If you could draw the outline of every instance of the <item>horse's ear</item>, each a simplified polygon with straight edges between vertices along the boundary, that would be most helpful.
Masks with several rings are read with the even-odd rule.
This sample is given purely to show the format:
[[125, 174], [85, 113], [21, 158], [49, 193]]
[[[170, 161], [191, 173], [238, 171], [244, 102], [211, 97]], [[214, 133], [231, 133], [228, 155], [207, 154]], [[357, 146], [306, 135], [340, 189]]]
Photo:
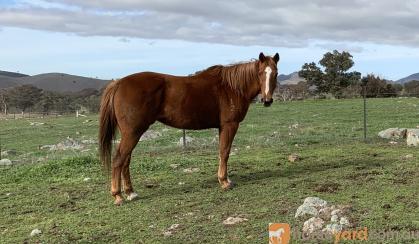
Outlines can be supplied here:
[[265, 56], [262, 51], [259, 55], [259, 60], [262, 62], [266, 61], [265, 60]]
[[280, 57], [278, 53], [276, 53], [273, 58], [276, 63], [278, 63], [278, 62], [280, 59]]

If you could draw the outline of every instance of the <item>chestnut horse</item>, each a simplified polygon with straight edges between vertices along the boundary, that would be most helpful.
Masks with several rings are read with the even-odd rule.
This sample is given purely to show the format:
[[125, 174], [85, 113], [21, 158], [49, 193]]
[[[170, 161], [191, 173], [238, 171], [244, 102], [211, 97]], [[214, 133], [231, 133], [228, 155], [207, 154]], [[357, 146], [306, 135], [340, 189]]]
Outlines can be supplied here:
[[150, 125], [157, 121], [176, 128], [197, 130], [211, 128], [219, 128], [219, 158], [218, 179], [223, 189], [231, 189], [232, 183], [227, 176], [227, 163], [232, 143], [240, 122], [244, 119], [250, 104], [260, 92], [265, 106], [270, 106], [272, 102], [272, 95], [277, 85], [277, 64], [279, 60], [278, 52], [272, 57], [260, 53], [259, 59], [249, 62], [225, 66], [219, 65], [213, 66], [192, 76], [182, 77], [150, 72], [136, 73], [110, 83], [106, 88], [102, 97], [100, 112], [99, 148], [101, 159], [106, 169], [110, 170], [111, 162], [112, 143], [117, 126], [119, 128], [121, 140], [112, 161], [111, 174], [111, 193], [115, 200], [115, 204], [120, 205], [123, 201], [121, 193], [121, 180], [128, 201], [139, 197], [134, 191], [131, 183], [129, 167], [132, 152], [143, 133], [147, 131]]

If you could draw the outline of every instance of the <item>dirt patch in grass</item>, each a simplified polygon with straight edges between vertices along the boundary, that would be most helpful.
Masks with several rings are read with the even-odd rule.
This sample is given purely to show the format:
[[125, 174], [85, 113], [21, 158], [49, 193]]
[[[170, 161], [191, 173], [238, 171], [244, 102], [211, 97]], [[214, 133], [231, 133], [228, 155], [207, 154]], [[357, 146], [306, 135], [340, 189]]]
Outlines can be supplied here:
[[315, 185], [314, 189], [313, 190], [317, 192], [332, 193], [334, 193], [338, 191], [341, 186], [340, 184], [333, 182], [328, 182], [324, 183]]

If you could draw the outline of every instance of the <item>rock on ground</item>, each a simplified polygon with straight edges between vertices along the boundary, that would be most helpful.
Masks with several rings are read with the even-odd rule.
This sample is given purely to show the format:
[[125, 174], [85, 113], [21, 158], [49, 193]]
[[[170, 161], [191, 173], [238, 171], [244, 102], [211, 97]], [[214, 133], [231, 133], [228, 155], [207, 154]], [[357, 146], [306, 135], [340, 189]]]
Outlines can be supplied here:
[[324, 222], [321, 218], [317, 217], [313, 217], [308, 220], [304, 222], [303, 228], [303, 232], [306, 233], [311, 233], [319, 231], [323, 229], [323, 226]]
[[403, 128], [390, 128], [379, 132], [378, 135], [380, 137], [386, 139], [396, 139], [405, 138], [406, 136], [407, 129]]
[[170, 168], [174, 169], [178, 168], [180, 164], [170, 164], [169, 167], [172, 167]]
[[152, 130], [148, 130], [141, 136], [140, 141], [144, 141], [158, 138], [159, 137], [163, 135], [160, 132]]
[[[328, 234], [333, 234], [342, 231], [343, 229], [351, 226], [349, 219], [345, 215], [351, 211], [352, 207], [351, 205], [330, 205], [324, 200], [317, 197], [307, 197], [302, 205], [299, 206], [296, 212], [295, 218], [302, 217], [311, 217], [304, 222], [303, 229], [303, 233], [310, 234], [320, 230]], [[325, 223], [327, 225], [324, 227]]]
[[53, 145], [44, 145], [39, 148], [42, 149], [49, 149], [50, 151], [69, 150], [80, 150], [84, 149], [84, 145], [82, 144], [70, 137], [67, 137], [67, 139], [57, 144]]
[[326, 225], [326, 227], [321, 231], [326, 232], [333, 234], [337, 233], [338, 232], [342, 231], [342, 225], [336, 223], [333, 223]]
[[0, 162], [0, 166], [11, 166], [12, 165], [12, 161], [8, 159], [1, 159]]
[[327, 205], [327, 202], [324, 200], [317, 197], [307, 197], [304, 201], [304, 205], [306, 205], [316, 207], [323, 207]]
[[174, 234], [174, 232], [176, 232], [180, 226], [179, 224], [175, 224], [171, 225], [168, 229], [163, 232], [163, 235], [166, 236], [170, 236]]
[[297, 154], [292, 154], [288, 156], [288, 161], [293, 162], [299, 161], [300, 160], [300, 156]]
[[33, 229], [30, 234], [31, 237], [38, 235], [42, 233], [42, 231], [38, 229]]
[[[195, 139], [189, 136], [187, 136], [186, 135], [185, 140], [186, 145], [187, 145], [193, 142], [194, 140]], [[183, 146], [183, 135], [179, 140], [177, 144], [179, 146]]]
[[30, 125], [33, 126], [38, 126], [43, 125], [46, 123], [38, 122], [31, 122]]
[[408, 129], [406, 135], [407, 139], [407, 145], [412, 146], [418, 146], [419, 144], [419, 129]]
[[9, 156], [13, 156], [17, 155], [17, 153], [15, 149], [9, 149], [11, 150], [6, 150], [1, 152], [1, 156], [4, 157]]
[[248, 219], [240, 217], [228, 217], [227, 219], [223, 221], [223, 224], [226, 225], [233, 225], [243, 222], [248, 221]]
[[199, 172], [199, 168], [187, 168], [182, 171], [185, 173], [190, 173]]
[[308, 216], [316, 216], [318, 215], [318, 211], [315, 207], [306, 205], [302, 204], [304, 205], [299, 206], [296, 212], [295, 217], [296, 218]]

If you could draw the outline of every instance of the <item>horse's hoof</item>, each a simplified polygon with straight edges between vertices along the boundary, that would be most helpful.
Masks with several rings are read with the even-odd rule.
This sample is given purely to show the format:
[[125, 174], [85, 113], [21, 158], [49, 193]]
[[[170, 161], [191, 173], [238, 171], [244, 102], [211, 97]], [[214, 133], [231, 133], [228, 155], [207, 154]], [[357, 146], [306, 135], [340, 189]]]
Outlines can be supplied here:
[[118, 196], [115, 198], [114, 205], [119, 206], [121, 206], [123, 203], [123, 198]]
[[127, 196], [127, 200], [129, 201], [131, 201], [135, 200], [139, 198], [138, 194], [134, 192], [132, 192]]
[[224, 191], [225, 190], [229, 190], [233, 188], [234, 187], [234, 183], [229, 179], [226, 180], [228, 181], [221, 183], [221, 186]]

